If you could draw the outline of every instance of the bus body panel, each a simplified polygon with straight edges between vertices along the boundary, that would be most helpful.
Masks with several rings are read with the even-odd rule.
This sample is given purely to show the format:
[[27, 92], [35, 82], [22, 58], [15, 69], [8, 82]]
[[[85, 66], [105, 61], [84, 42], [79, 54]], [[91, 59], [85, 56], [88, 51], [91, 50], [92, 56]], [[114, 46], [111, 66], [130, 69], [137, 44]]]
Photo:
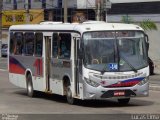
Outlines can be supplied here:
[[9, 58], [9, 69], [10, 79], [12, 82], [14, 84], [21, 87], [26, 88], [26, 75], [27, 77], [26, 73], [27, 71], [31, 73], [33, 85], [34, 86], [34, 90], [39, 90], [43, 91], [45, 90], [43, 86], [44, 82], [43, 75], [43, 58], [39, 57], [24, 56], [16, 55], [17, 56], [10, 55]]
[[64, 77], [68, 77], [72, 83], [72, 77], [71, 79], [72, 73], [72, 62], [71, 60], [63, 59], [52, 58], [51, 61], [50, 77], [50, 88], [52, 92], [58, 94], [62, 95], [64, 94], [63, 91], [64, 91], [63, 88], [63, 81]]

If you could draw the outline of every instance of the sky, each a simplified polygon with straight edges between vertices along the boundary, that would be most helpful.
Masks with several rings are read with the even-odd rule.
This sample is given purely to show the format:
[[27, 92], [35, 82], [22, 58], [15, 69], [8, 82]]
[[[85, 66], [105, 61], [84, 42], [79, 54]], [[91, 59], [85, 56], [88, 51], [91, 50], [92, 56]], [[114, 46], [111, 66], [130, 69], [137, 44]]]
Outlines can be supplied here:
[[160, 1], [160, 0], [109, 0], [113, 3], [123, 3], [136, 2], [145, 2], [156, 1]]

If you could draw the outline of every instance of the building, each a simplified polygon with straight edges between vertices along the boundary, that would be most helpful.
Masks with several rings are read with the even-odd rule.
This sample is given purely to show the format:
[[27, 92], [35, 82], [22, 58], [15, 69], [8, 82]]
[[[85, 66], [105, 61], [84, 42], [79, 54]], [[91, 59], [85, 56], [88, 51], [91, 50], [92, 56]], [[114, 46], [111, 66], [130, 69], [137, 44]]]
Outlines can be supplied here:
[[[8, 35], [8, 29], [11, 25], [22, 24], [34, 24], [38, 23], [42, 21], [44, 21], [44, 14], [43, 3], [38, 0], [7, 0], [3, 0], [2, 19], [1, 17], [3, 30], [2, 35], [2, 43], [7, 43]], [[47, 0], [49, 1], [51, 0]], [[28, 10], [27, 8], [28, 6]]]
[[[160, 16], [159, 18], [160, 12], [160, 0], [158, 1], [159, 0], [155, 1], [147, 0], [144, 2], [133, 2], [129, 1], [131, 2], [120, 3], [116, 3], [112, 5], [112, 9], [111, 9], [108, 11], [109, 17], [108, 16], [109, 21], [115, 22], [119, 22], [120, 21], [122, 16], [130, 16], [134, 18], [134, 21], [139, 22], [145, 19], [151, 19], [152, 21], [159, 22], [160, 20]], [[147, 1], [149, 2], [146, 2]]]
[[[109, 21], [116, 22], [120, 21], [121, 17], [121, 15], [134, 15], [132, 16], [137, 18], [135, 20], [138, 22], [142, 20], [145, 16], [150, 19], [150, 18], [155, 20], [153, 21], [159, 21], [160, 17], [158, 15], [160, 12], [160, 0], [110, 0], [112, 3], [112, 8], [108, 11], [109, 17], [108, 16]], [[26, 9], [28, 5], [28, 9], [32, 10], [33, 9], [41, 9], [45, 10], [44, 16], [44, 20], [62, 21], [63, 13], [63, 0], [3, 0], [3, 11], [10, 10], [17, 10], [15, 11]], [[68, 11], [68, 21], [71, 22], [73, 22], [71, 20], [76, 11], [80, 11], [85, 13], [87, 18], [85, 19], [95, 19], [95, 10], [97, 9], [96, 6], [98, 0], [69, 0], [67, 1]], [[138, 17], [138, 16], [140, 14], [144, 16]], [[117, 16], [119, 15], [120, 17]]]
[[[4, 42], [7, 38], [7, 30], [10, 25], [15, 24], [26, 24], [26, 13], [28, 12], [29, 14], [29, 23], [38, 23], [43, 20], [56, 21], [63, 21], [63, 16], [64, 12], [63, 10], [64, 6], [63, 4], [63, 0], [3, 0], [3, 15], [2, 20], [3, 24], [3, 28], [7, 28], [3, 31], [2, 38]], [[159, 37], [160, 39], [160, 33], [159, 35], [160, 29], [160, 0], [109, 0], [113, 3], [111, 9], [107, 10], [107, 14], [108, 14], [107, 18], [108, 22], [121, 22], [123, 16], [124, 17], [126, 18], [131, 17], [136, 24], [144, 20], [149, 19], [153, 21], [157, 24], [159, 30], [157, 31], [145, 31], [149, 34], [150, 42], [150, 51], [149, 53], [154, 60], [156, 60], [160, 59], [160, 50], [158, 50], [160, 42]], [[95, 20], [96, 18], [97, 2], [98, 0], [67, 0], [68, 10], [68, 22], [75, 22], [88, 19], [89, 20]], [[27, 11], [27, 6], [29, 10], [30, 11]], [[34, 15], [34, 13], [38, 14], [39, 15]], [[106, 7], [106, 4], [104, 4], [104, 7]]]
[[[7, 43], [8, 35], [8, 29], [11, 25], [20, 24], [33, 24], [38, 23], [45, 20], [46, 21], [63, 21], [64, 18], [63, 17], [64, 11], [63, 6], [63, 0], [3, 0], [2, 19], [2, 28], [3, 26], [2, 41], [3, 43]], [[95, 20], [95, 12], [93, 8], [95, 4], [94, 3], [95, 0], [85, 0], [81, 1], [77, 0], [68, 0], [67, 4], [68, 8], [68, 22], [76, 22], [80, 20], [87, 20], [85, 19]]]

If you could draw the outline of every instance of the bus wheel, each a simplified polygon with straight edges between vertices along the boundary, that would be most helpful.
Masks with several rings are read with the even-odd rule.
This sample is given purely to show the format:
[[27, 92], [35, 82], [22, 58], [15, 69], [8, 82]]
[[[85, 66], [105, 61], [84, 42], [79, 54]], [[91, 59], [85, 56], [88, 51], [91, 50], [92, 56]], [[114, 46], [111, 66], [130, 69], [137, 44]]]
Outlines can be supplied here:
[[72, 96], [71, 86], [69, 82], [67, 85], [66, 95], [67, 101], [67, 102], [72, 105], [75, 104], [75, 100]]
[[131, 98], [126, 98], [122, 99], [118, 99], [118, 102], [123, 105], [125, 105], [129, 103], [130, 99]]
[[33, 87], [32, 78], [30, 74], [28, 75], [27, 76], [27, 93], [29, 97], [33, 97], [34, 95], [34, 91]]

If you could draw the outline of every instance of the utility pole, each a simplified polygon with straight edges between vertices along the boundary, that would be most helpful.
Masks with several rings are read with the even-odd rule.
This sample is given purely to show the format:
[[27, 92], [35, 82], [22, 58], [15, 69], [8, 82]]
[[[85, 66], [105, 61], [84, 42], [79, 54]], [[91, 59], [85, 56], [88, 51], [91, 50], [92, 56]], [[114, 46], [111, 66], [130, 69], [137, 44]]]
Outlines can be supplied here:
[[96, 0], [96, 20], [99, 21], [100, 21], [101, 15], [100, 16], [101, 13], [101, 9], [100, 11], [101, 7], [101, 0]]
[[25, 4], [26, 16], [26, 24], [29, 24], [30, 22], [29, 7], [29, 0], [25, 0]]
[[112, 2], [111, 4], [110, 0], [105, 0], [105, 5], [106, 17], [106, 23], [107, 21], [107, 12], [110, 8], [111, 9]]
[[107, 13], [108, 9], [112, 8], [111, 7], [111, 3], [110, 0], [96, 0], [96, 20], [99, 21], [104, 21], [106, 18], [106, 23], [107, 21]]
[[3, 4], [3, 0], [0, 0], [0, 58], [2, 56], [1, 53], [2, 41], [2, 10]]
[[64, 23], [67, 23], [68, 19], [67, 21], [68, 12], [68, 9], [67, 0], [63, 0], [64, 10]]

